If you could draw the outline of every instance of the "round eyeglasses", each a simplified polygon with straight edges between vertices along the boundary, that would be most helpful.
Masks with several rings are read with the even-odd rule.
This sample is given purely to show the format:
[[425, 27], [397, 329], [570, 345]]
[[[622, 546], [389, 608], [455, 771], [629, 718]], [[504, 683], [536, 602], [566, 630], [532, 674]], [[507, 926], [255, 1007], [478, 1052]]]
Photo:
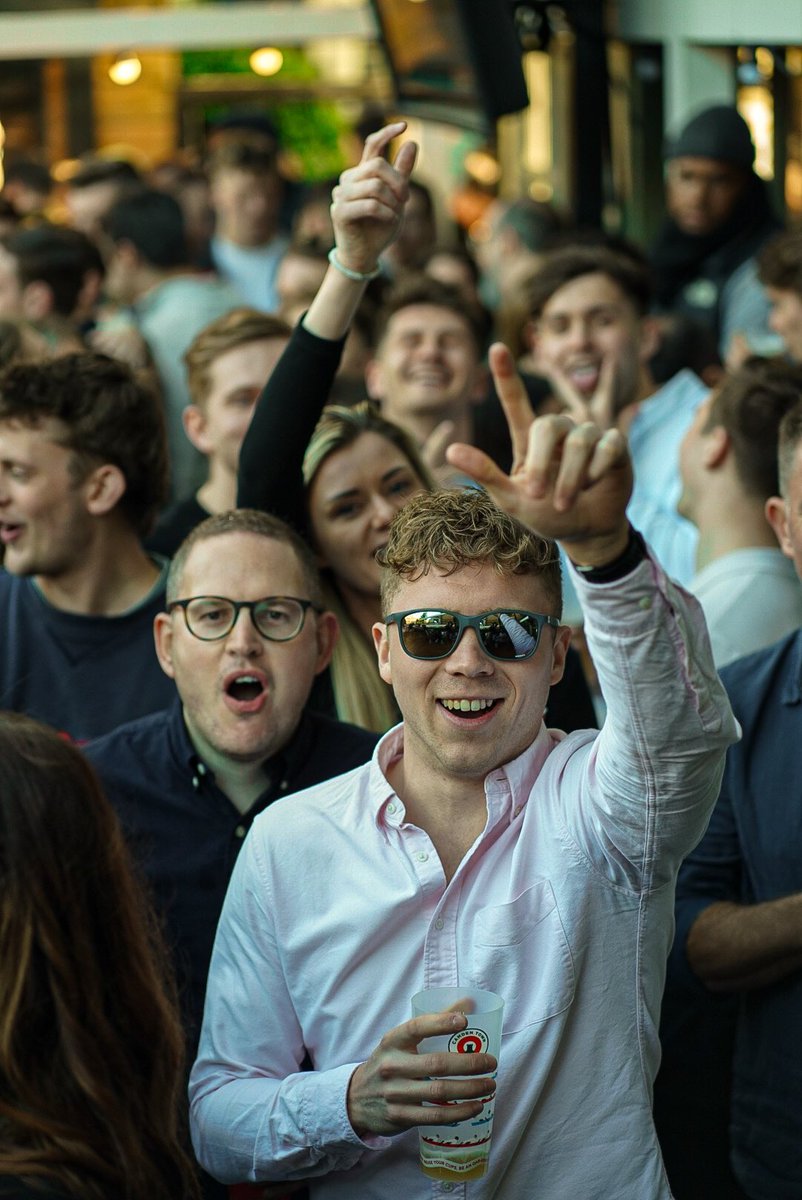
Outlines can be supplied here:
[[239, 601], [217, 596], [200, 596], [174, 601], [167, 605], [167, 611], [172, 613], [176, 608], [182, 608], [188, 631], [200, 640], [213, 641], [227, 636], [234, 627], [242, 609], [248, 609], [255, 628], [265, 639], [281, 642], [290, 640], [299, 634], [303, 626], [308, 608], [316, 612], [322, 611], [309, 600], [285, 596], [274, 596], [252, 601]]
[[492, 658], [503, 661], [522, 660], [532, 657], [537, 649], [542, 629], [546, 624], [558, 629], [560, 622], [556, 617], [522, 610], [499, 609], [472, 616], [441, 609], [425, 609], [391, 613], [384, 618], [385, 624], [397, 624], [402, 649], [412, 658], [427, 660], [444, 659], [456, 649], [466, 628], [474, 628], [483, 650]]

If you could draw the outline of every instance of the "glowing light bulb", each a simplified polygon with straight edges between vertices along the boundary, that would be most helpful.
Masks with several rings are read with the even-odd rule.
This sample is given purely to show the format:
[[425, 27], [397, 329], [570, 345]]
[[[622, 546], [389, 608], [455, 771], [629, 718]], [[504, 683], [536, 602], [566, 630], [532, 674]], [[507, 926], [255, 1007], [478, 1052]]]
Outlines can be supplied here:
[[281, 70], [284, 61], [282, 52], [277, 47], [262, 47], [253, 51], [249, 59], [249, 64], [252, 71], [258, 75], [265, 77], [273, 76]]
[[142, 65], [140, 59], [135, 53], [128, 52], [117, 56], [108, 71], [109, 77], [116, 85], [127, 86], [135, 82], [140, 78], [142, 71]]

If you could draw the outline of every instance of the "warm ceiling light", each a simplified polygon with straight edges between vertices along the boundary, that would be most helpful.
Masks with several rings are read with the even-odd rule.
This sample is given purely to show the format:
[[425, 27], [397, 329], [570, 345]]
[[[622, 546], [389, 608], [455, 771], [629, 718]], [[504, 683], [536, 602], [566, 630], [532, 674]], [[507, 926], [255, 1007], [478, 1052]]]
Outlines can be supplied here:
[[108, 71], [109, 77], [113, 83], [122, 86], [126, 86], [135, 82], [140, 78], [142, 71], [142, 64], [136, 53], [126, 52], [116, 56]]
[[281, 69], [284, 61], [282, 52], [276, 47], [263, 47], [253, 51], [249, 59], [249, 65], [253, 72], [260, 76], [267, 77], [277, 74]]

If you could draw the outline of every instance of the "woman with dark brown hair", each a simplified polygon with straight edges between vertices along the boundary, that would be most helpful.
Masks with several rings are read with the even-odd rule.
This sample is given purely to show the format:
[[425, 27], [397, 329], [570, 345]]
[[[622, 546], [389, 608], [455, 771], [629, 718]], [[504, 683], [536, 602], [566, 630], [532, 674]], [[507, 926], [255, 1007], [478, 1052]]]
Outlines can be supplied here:
[[181, 1144], [178, 1128], [183, 1072], [183, 1038], [169, 985], [166, 961], [151, 915], [135, 879], [115, 817], [82, 753], [49, 729], [24, 716], [0, 713], [0, 1196], [24, 1200], [181, 1200], [197, 1196], [193, 1167]]

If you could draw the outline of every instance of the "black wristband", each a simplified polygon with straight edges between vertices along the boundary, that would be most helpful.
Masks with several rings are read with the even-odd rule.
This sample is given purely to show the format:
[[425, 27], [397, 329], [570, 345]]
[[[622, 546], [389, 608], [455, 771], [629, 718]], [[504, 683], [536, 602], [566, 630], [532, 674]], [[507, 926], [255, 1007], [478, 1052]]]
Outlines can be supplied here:
[[641, 534], [630, 525], [629, 530], [629, 540], [623, 552], [611, 562], [600, 567], [584, 567], [573, 562], [571, 563], [586, 581], [595, 584], [602, 584], [614, 582], [631, 573], [647, 556], [646, 546]]

